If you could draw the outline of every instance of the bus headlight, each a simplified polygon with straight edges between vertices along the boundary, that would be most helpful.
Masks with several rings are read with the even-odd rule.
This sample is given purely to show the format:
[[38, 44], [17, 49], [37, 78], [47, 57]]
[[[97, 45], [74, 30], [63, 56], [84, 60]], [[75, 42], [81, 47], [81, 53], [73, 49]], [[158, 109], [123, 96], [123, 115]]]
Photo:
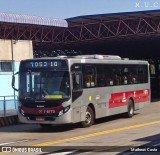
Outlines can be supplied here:
[[64, 113], [68, 111], [70, 109], [70, 105], [64, 108]]
[[59, 111], [58, 116], [60, 116], [67, 112], [70, 108], [70, 105], [66, 107]]
[[58, 116], [61, 116], [63, 114], [63, 110], [64, 109], [60, 110]]

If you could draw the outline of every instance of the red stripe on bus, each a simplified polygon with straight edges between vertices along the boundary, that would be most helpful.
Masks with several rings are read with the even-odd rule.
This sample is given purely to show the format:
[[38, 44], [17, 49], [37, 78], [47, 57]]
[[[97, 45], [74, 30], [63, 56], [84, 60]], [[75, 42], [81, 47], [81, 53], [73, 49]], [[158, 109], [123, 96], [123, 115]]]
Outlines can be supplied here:
[[39, 107], [35, 108], [29, 108], [22, 105], [21, 106], [21, 110], [23, 110], [25, 114], [29, 114], [40, 115], [52, 114], [57, 113], [62, 109], [63, 109], [63, 106], [61, 105], [56, 107], [44, 108], [37, 108]]
[[138, 103], [150, 101], [150, 90], [148, 89], [144, 89], [146, 90], [129, 91], [127, 92], [113, 93], [112, 92], [111, 97], [109, 101], [109, 108], [113, 108], [121, 106], [125, 106], [128, 105], [128, 100], [129, 98], [133, 98], [135, 104], [139, 104]]

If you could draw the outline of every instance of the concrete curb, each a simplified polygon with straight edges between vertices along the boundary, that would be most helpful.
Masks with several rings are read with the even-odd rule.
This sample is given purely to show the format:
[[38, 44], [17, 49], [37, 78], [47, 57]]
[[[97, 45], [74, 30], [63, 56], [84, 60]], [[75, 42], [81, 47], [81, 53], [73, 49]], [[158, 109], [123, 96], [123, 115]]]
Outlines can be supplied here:
[[18, 123], [18, 116], [17, 115], [13, 115], [11, 116], [6, 116], [0, 117], [0, 127], [4, 126], [13, 125]]

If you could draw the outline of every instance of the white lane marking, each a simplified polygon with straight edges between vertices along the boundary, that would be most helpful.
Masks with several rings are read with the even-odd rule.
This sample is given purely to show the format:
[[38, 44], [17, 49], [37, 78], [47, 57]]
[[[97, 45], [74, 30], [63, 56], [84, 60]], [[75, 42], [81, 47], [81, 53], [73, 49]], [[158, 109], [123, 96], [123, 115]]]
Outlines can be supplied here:
[[159, 146], [160, 144], [159, 142], [158, 144], [152, 145], [155, 146]]
[[62, 152], [49, 154], [47, 155], [65, 155], [76, 152], [78, 150], [76, 150], [72, 151]]
[[136, 152], [129, 152], [122, 155], [127, 155], [135, 153]]
[[9, 144], [17, 143], [26, 142], [30, 140], [20, 140], [18, 141], [12, 142], [0, 143], [0, 146], [8, 145]]
[[65, 155], [79, 151], [77, 150], [72, 150], [74, 151], [61, 152], [49, 154], [47, 155]]

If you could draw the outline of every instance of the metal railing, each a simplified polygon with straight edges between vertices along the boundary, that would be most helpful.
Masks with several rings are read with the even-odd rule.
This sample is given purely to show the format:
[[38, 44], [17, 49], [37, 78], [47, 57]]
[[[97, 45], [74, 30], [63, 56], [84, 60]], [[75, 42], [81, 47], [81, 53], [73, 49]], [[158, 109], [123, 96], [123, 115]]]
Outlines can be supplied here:
[[3, 116], [14, 114], [17, 114], [17, 108], [18, 102], [18, 98], [15, 94], [15, 97], [14, 95], [11, 95], [7, 96], [0, 96], [0, 116], [4, 115]]

